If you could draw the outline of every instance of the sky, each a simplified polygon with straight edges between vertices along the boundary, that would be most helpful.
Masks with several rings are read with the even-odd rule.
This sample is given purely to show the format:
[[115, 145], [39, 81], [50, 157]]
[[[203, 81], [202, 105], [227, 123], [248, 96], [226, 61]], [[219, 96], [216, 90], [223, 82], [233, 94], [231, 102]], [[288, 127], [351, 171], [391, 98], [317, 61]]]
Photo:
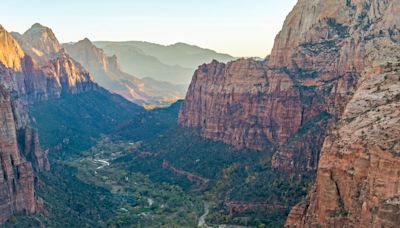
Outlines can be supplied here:
[[274, 38], [281, 28], [285, 18], [298, 0], [0, 0], [0, 2], [4, 1], [0, 10], [0, 23], [9, 31], [16, 31], [22, 33], [28, 29], [31, 25], [37, 22], [49, 27], [53, 30], [60, 42], [75, 42], [86, 37], [93, 41], [125, 41], [130, 40], [145, 41], [167, 45], [182, 42], [230, 54], [236, 57], [266, 57], [272, 49]]

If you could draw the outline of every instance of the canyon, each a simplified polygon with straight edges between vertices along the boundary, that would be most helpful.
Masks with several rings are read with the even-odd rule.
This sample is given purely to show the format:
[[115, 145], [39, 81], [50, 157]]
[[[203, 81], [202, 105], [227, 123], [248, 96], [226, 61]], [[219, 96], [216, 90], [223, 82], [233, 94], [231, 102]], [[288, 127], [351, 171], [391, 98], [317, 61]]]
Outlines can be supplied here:
[[[22, 34], [6, 31], [0, 24], [0, 225], [15, 216], [29, 216], [49, 226], [126, 226], [131, 224], [162, 227], [170, 225], [186, 227], [201, 224], [219, 225], [224, 224], [297, 228], [316, 227], [398, 227], [400, 223], [400, 38], [399, 22], [400, 1], [394, 0], [299, 0], [286, 19], [281, 31], [277, 34], [271, 54], [264, 59], [246, 58], [235, 59], [229, 56], [183, 44], [160, 47], [144, 42], [93, 42], [86, 38], [75, 43], [60, 44], [52, 29], [37, 23]], [[128, 61], [125, 55], [146, 55], [159, 48], [163, 49], [158, 57], [169, 65], [179, 58], [185, 68], [193, 67], [198, 59], [216, 55], [228, 63], [216, 60], [200, 65], [195, 71], [184, 101], [178, 101], [170, 107], [147, 110], [143, 107], [165, 106], [180, 98], [185, 90], [179, 85], [150, 78], [141, 78], [125, 71]], [[194, 58], [180, 59], [191, 52]], [[122, 55], [123, 68], [117, 55]], [[136, 53], [124, 53], [125, 49]]]
[[400, 125], [398, 109], [399, 103], [399, 76], [398, 71], [399, 57], [398, 53], [399, 33], [397, 26], [400, 21], [396, 14], [400, 6], [398, 1], [314, 1], [300, 0], [286, 19], [281, 32], [277, 35], [271, 55], [263, 62], [243, 59], [226, 64], [215, 62], [201, 66], [195, 73], [179, 117], [180, 126], [199, 128], [204, 137], [225, 142], [239, 148], [250, 148], [262, 151], [274, 150], [272, 166], [290, 171], [317, 171], [316, 182], [307, 199], [292, 209], [286, 224], [287, 227], [396, 227], [399, 223], [399, 200], [400, 193], [398, 145]]

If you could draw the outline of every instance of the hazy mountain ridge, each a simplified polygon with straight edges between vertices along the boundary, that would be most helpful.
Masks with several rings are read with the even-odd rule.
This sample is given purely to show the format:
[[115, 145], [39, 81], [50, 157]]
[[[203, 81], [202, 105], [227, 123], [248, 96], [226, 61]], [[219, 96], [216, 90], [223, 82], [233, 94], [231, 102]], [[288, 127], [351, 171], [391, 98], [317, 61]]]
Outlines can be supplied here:
[[183, 97], [185, 92], [185, 88], [172, 85], [170, 83], [153, 80], [142, 80], [130, 74], [126, 73], [121, 70], [119, 60], [115, 55], [109, 56], [106, 55], [103, 50], [95, 46], [89, 39], [86, 38], [76, 43], [71, 43], [63, 44], [63, 46], [72, 57], [84, 65], [84, 67], [93, 73], [96, 82], [107, 89], [123, 96], [129, 100], [142, 105], [154, 105], [152, 106], [164, 105], [177, 100]]
[[197, 67], [205, 62], [209, 62], [214, 59], [225, 62], [235, 59], [236, 58], [226, 54], [218, 53], [212, 50], [203, 48], [196, 46], [183, 43], [178, 43], [166, 46], [147, 42], [137, 41], [114, 42], [110, 41], [97, 41], [93, 44], [103, 49], [108, 55], [116, 55], [120, 60], [122, 69], [129, 73], [143, 78], [148, 77], [163, 81], [167, 81], [176, 84], [181, 84], [188, 85], [194, 71]]

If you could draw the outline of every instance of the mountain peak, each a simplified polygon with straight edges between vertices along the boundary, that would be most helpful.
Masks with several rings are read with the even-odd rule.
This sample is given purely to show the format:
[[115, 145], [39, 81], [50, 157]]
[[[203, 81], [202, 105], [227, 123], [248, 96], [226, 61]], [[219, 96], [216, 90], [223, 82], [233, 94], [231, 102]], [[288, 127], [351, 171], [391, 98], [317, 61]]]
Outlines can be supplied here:
[[85, 39], [84, 37], [84, 39], [77, 42], [76, 44], [79, 44], [87, 46], [94, 46], [94, 45], [90, 40], [90, 39], [86, 37]]
[[47, 33], [53, 37], [55, 38], [55, 36], [53, 32], [50, 28], [39, 23], [34, 23], [24, 34], [40, 33], [39, 34]]
[[31, 28], [48, 28], [39, 23], [36, 23], [32, 25]]
[[46, 63], [49, 58], [53, 55], [59, 52], [61, 48], [61, 46], [55, 35], [51, 29], [39, 23], [35, 23], [24, 33], [20, 36], [14, 36], [18, 41], [21, 45], [25, 52], [31, 56], [39, 63]]

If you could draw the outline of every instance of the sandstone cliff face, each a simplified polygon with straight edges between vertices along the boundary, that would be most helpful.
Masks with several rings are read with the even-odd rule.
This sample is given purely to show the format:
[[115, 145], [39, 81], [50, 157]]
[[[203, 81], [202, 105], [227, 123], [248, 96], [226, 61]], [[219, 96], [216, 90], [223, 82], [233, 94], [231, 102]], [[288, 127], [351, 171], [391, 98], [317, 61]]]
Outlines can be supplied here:
[[22, 68], [21, 60], [24, 56], [25, 54], [17, 43], [4, 28], [0, 25], [0, 61], [5, 67], [16, 70], [21, 70]]
[[0, 116], [2, 117], [0, 121], [0, 157], [1, 161], [0, 170], [0, 223], [2, 223], [11, 215], [16, 212], [23, 212], [32, 213], [37, 211], [37, 203], [34, 191], [33, 180], [34, 182], [34, 175], [31, 163], [26, 161], [20, 156], [16, 134], [16, 128], [10, 99], [10, 95], [4, 87], [0, 87]]
[[[316, 183], [307, 200], [294, 208], [287, 221], [287, 227], [316, 227], [320, 225], [328, 227], [398, 227], [400, 223], [400, 77], [400, 62], [396, 59], [396, 64], [388, 66], [385, 62], [380, 68], [368, 69], [363, 75], [361, 84], [353, 97], [347, 105], [343, 115], [337, 126], [325, 140], [319, 165]], [[384, 50], [383, 46], [377, 50]]]
[[287, 222], [288, 227], [399, 227], [400, 195], [399, 144], [400, 140], [399, 99], [400, 82], [399, 65], [400, 18], [397, 14], [400, 9], [400, 2], [393, 0], [378, 1], [300, 0], [286, 20], [283, 29], [278, 35], [272, 52], [264, 65], [250, 60], [240, 60], [226, 65], [215, 62], [200, 67], [196, 72], [179, 116], [179, 124], [189, 127], [199, 127], [205, 137], [220, 140], [235, 146], [266, 150], [270, 144], [274, 147], [273, 165], [278, 168], [293, 170], [314, 170], [318, 167], [317, 181], [307, 200], [293, 208]]
[[[290, 68], [287, 64], [275, 65], [268, 60], [264, 62], [259, 62], [249, 59], [243, 59], [226, 64], [221, 64], [215, 61], [210, 64], [201, 66], [195, 73], [184, 104], [179, 115], [179, 123], [184, 126], [191, 127], [200, 127], [204, 137], [220, 140], [240, 148], [248, 148], [260, 150], [275, 150], [274, 165], [289, 170], [316, 170], [318, 158], [328, 122], [337, 114], [339, 105], [347, 93], [341, 94], [337, 91], [344, 86], [350, 91], [354, 82], [353, 74], [331, 76], [326, 73], [303, 68], [299, 63]], [[316, 53], [324, 53], [320, 61], [324, 61], [328, 56], [333, 55], [336, 50], [323, 46]]]
[[[399, 30], [397, 29], [400, 19], [396, 13], [400, 8], [400, 1], [372, 1], [300, 1], [288, 17], [281, 33], [277, 36], [275, 48], [270, 60], [272, 64], [281, 64], [286, 62], [293, 65], [300, 65], [317, 70], [327, 77], [336, 73], [349, 79], [349, 72], [355, 75], [354, 89], [348, 90], [339, 82], [337, 92], [343, 99], [338, 103], [338, 120], [324, 141], [318, 167], [316, 183], [307, 200], [296, 206], [289, 215], [286, 226], [295, 227], [398, 227], [400, 223], [400, 176], [399, 163], [400, 121], [399, 116], [400, 79]], [[304, 50], [317, 47], [323, 43], [335, 41], [333, 47], [338, 48], [336, 57], [331, 59], [334, 64], [328, 65], [309, 58]], [[332, 25], [340, 30], [347, 31], [344, 35], [331, 36], [322, 26], [325, 17], [328, 26]], [[317, 49], [320, 56], [321, 51]]]
[[[318, 1], [300, 0], [288, 17], [282, 30], [278, 35], [272, 52], [265, 63], [257, 63], [251, 60], [245, 60], [259, 65], [264, 70], [255, 74], [249, 65], [244, 64], [244, 60], [235, 61], [226, 66], [215, 63], [201, 66], [195, 73], [184, 104], [179, 115], [179, 123], [184, 126], [201, 128], [203, 136], [223, 141], [239, 148], [249, 148], [261, 150], [267, 150], [273, 147], [275, 151], [273, 166], [289, 170], [316, 170], [320, 151], [327, 130], [341, 114], [346, 104], [353, 94], [365, 65], [364, 56], [367, 51], [365, 40], [383, 36], [396, 37], [395, 23], [392, 18], [386, 22], [386, 30], [378, 30], [367, 35], [359, 32], [369, 28], [374, 21], [380, 20], [388, 3], [351, 1]], [[241, 78], [245, 83], [231, 82], [235, 78]], [[376, 17], [370, 20], [368, 14]], [[367, 10], [373, 6], [375, 10]]]
[[36, 23], [22, 35], [15, 33], [11, 33], [14, 37], [22, 47], [25, 53], [33, 58], [37, 63], [41, 64], [45, 64], [52, 58], [54, 54], [59, 52], [61, 50], [61, 46], [56, 37], [51, 29], [40, 24]]
[[[43, 206], [40, 199], [35, 196], [34, 187], [34, 171], [44, 171], [49, 169], [49, 164], [46, 151], [41, 150], [37, 130], [29, 128], [29, 116], [26, 108], [27, 104], [60, 97], [65, 93], [78, 93], [98, 88], [88, 73], [62, 50], [54, 53], [52, 48], [45, 49], [46, 43], [34, 42], [28, 45], [36, 50], [45, 50], [47, 59], [39, 64], [30, 56], [25, 53], [19, 44], [4, 28], [0, 26], [0, 114], [1, 118], [0, 125], [0, 156], [1, 160], [0, 195], [0, 223], [4, 222], [9, 216], [15, 213], [32, 213], [41, 211]], [[53, 50], [58, 50], [56, 45]]]
[[100, 85], [107, 89], [123, 96], [127, 99], [139, 104], [146, 104], [159, 105], [164, 103], [164, 101], [174, 101], [182, 97], [184, 93], [180, 92], [182, 89], [176, 89], [167, 83], [150, 80], [145, 81], [126, 73], [121, 70], [120, 65], [116, 56], [106, 56], [103, 50], [95, 46], [89, 39], [85, 38], [85, 39], [73, 44], [64, 44], [63, 46], [72, 57], [83, 65], [88, 70], [93, 73], [96, 82]]
[[22, 35], [13, 34], [17, 39], [23, 50], [27, 54], [23, 60], [22, 69], [24, 77], [25, 88], [19, 89], [19, 94], [22, 96], [30, 103], [51, 99], [58, 98], [64, 93], [68, 93], [75, 94], [98, 88], [94, 82], [92, 75], [88, 72], [77, 62], [70, 57], [62, 48], [54, 34], [50, 28], [35, 23], [31, 28]]

